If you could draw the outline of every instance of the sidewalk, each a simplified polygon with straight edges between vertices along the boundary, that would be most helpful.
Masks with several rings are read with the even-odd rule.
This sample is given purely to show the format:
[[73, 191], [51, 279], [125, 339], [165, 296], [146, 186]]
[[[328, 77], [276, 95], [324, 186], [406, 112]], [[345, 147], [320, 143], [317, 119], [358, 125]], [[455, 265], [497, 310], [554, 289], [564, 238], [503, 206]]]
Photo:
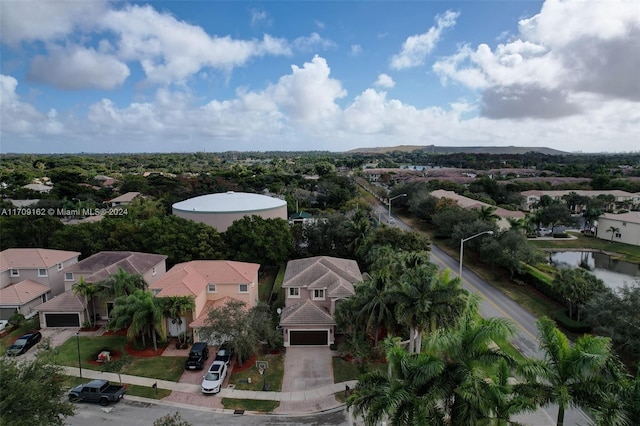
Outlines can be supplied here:
[[[224, 387], [214, 398], [227, 398], [263, 400], [286, 402], [294, 402], [295, 412], [291, 413], [285, 413], [278, 410], [277, 414], [309, 414], [341, 406], [342, 404], [336, 401], [332, 407], [327, 407], [327, 398], [338, 392], [345, 391], [347, 385], [352, 390], [358, 381], [352, 381], [337, 383], [310, 390], [291, 392], [255, 391], [238, 390]], [[150, 387], [155, 384], [161, 389], [200, 395], [201, 393], [199, 385], [161, 380], [137, 376], [113, 373], [86, 369], [82, 369], [82, 377], [88, 380], [95, 379], [103, 379], [119, 383], [121, 379], [124, 383]], [[80, 370], [75, 367], [62, 367], [66, 375], [80, 377]]]

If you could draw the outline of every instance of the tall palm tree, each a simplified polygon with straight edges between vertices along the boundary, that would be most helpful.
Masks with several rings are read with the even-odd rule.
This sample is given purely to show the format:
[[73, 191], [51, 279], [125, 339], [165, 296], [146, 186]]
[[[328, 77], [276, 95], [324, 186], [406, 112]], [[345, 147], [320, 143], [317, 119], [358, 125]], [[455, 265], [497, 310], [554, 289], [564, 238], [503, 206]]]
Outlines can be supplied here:
[[610, 226], [606, 231], [608, 234], [610, 231], [611, 235], [611, 239], [610, 242], [613, 242], [613, 239], [616, 234], [620, 232], [620, 230], [619, 228], [614, 226]]
[[565, 335], [556, 328], [555, 324], [551, 319], [544, 317], [538, 321], [540, 347], [544, 352], [544, 359], [529, 359], [518, 367], [519, 372], [527, 381], [528, 389], [534, 400], [540, 405], [552, 403], [558, 405], [557, 426], [563, 426], [565, 411], [569, 406], [578, 406], [588, 410], [598, 406], [602, 400], [603, 392], [603, 384], [601, 379], [605, 375], [607, 367], [611, 363], [612, 353], [611, 343], [609, 339], [602, 337], [587, 335], [579, 337], [573, 346]]
[[370, 280], [364, 281], [357, 289], [363, 303], [360, 308], [359, 313], [362, 317], [366, 318], [366, 325], [368, 330], [373, 330], [374, 334], [374, 346], [377, 346], [381, 328], [392, 329], [395, 323], [395, 304], [390, 296], [390, 290], [393, 285], [389, 271], [382, 270], [373, 273]]
[[485, 222], [493, 223], [499, 220], [500, 216], [495, 213], [498, 207], [492, 206], [483, 206], [479, 208], [481, 209], [477, 209], [479, 219]]
[[112, 318], [107, 325], [107, 329], [116, 330], [127, 328], [127, 337], [132, 340], [139, 336], [142, 338], [143, 345], [146, 345], [145, 336], [151, 336], [153, 342], [154, 350], [157, 350], [158, 335], [163, 342], [166, 338], [166, 330], [164, 326], [163, 315], [161, 308], [156, 297], [151, 292], [143, 290], [135, 290], [132, 294], [125, 296], [121, 296], [116, 299], [116, 305], [110, 314]]
[[129, 295], [139, 289], [144, 290], [147, 288], [147, 284], [142, 276], [138, 274], [131, 274], [124, 270], [123, 268], [119, 267], [117, 272], [97, 284], [101, 289], [101, 293], [107, 298], [116, 298], [120, 296]]
[[[195, 309], [195, 300], [193, 296], [172, 296], [168, 297], [162, 297], [158, 298], [158, 302], [160, 305], [164, 316], [168, 317], [172, 322], [173, 324], [177, 324], [178, 328], [180, 328], [183, 322], [182, 317], [187, 313]], [[185, 343], [180, 341], [180, 335], [178, 335], [179, 343]]]
[[81, 275], [78, 281], [72, 285], [72, 289], [73, 293], [77, 295], [81, 295], [85, 300], [85, 305], [86, 321], [93, 323], [91, 316], [90, 316], [88, 307], [90, 302], [92, 303], [92, 311], [95, 315], [95, 307], [93, 304], [94, 298], [93, 296], [98, 292], [98, 287], [93, 284], [86, 281]]

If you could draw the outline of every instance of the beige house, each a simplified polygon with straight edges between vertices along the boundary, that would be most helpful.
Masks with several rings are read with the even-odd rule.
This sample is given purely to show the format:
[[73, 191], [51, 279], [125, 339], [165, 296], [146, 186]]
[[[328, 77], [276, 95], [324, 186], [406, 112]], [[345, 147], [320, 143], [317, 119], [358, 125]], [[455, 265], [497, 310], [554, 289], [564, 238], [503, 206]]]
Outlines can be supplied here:
[[526, 214], [520, 211], [513, 211], [498, 207], [476, 200], [460, 195], [459, 195], [452, 191], [442, 190], [435, 190], [429, 194], [437, 198], [445, 198], [456, 202], [461, 207], [467, 209], [480, 209], [488, 207], [494, 207], [495, 209], [494, 214], [498, 216], [497, 226], [501, 230], [508, 230], [511, 226], [508, 220], [511, 219], [521, 219], [525, 218]]
[[198, 260], [177, 264], [172, 268], [159, 280], [148, 287], [158, 297], [183, 296], [193, 296], [195, 303], [195, 309], [183, 317], [181, 324], [174, 324], [167, 318], [167, 330], [169, 335], [176, 336], [183, 332], [188, 332], [187, 326], [193, 331], [194, 342], [198, 340], [198, 329], [206, 325], [206, 320], [210, 309], [222, 306], [233, 299], [243, 302], [248, 310], [258, 304], [258, 278], [259, 264], [233, 261], [217, 260]]
[[109, 201], [112, 207], [115, 207], [123, 205], [130, 204], [136, 198], [141, 196], [141, 192], [128, 192], [126, 193], [121, 195], [110, 200]]
[[[157, 281], [166, 271], [166, 256], [155, 254], [126, 251], [103, 251], [93, 255], [64, 269], [64, 293], [52, 299], [37, 308], [40, 313], [40, 323], [42, 327], [73, 327], [81, 325], [86, 319], [86, 303], [84, 299], [73, 294], [73, 285], [82, 278], [89, 283], [96, 283], [104, 280], [122, 269], [130, 274], [141, 275], [147, 284], [151, 284]], [[90, 314], [107, 320], [114, 305], [114, 300], [104, 300], [98, 296], [90, 306]], [[95, 312], [91, 311], [95, 305]]]
[[606, 213], [598, 218], [596, 233], [596, 237], [606, 240], [640, 246], [640, 211], [634, 211], [632, 212], [617, 214]]
[[[611, 204], [605, 207], [610, 210], [621, 208], [629, 209], [640, 204], [640, 194], [636, 194], [621, 190], [528, 190], [520, 193], [525, 199], [522, 209], [528, 211], [535, 210], [535, 206], [539, 203], [542, 196], [548, 196], [555, 201], [564, 201], [564, 197], [573, 193], [580, 196], [591, 198], [595, 198], [599, 196], [612, 196]], [[574, 206], [574, 213], [580, 213], [587, 206]]]
[[7, 319], [17, 312], [29, 317], [36, 314], [35, 307], [64, 292], [64, 269], [78, 262], [79, 252], [34, 248], [11, 248], [0, 252], [0, 319]]
[[342, 300], [355, 295], [354, 284], [364, 281], [356, 262], [352, 260], [323, 256], [318, 256], [309, 258], [288, 261], [282, 286], [286, 292], [285, 307], [281, 314], [280, 325], [283, 329], [285, 346], [304, 346], [315, 345], [326, 346], [334, 343], [335, 335], [335, 323], [333, 316], [337, 304]]

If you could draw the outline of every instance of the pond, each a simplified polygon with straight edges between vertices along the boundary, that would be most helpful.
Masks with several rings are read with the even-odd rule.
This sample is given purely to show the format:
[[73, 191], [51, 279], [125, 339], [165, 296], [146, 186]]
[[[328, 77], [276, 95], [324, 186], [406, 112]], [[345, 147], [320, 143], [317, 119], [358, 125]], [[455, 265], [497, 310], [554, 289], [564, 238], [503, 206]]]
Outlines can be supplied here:
[[566, 268], [581, 267], [589, 271], [604, 282], [608, 287], [614, 289], [626, 285], [640, 285], [640, 265], [623, 261], [617, 260], [605, 253], [585, 251], [565, 251], [561, 252], [553, 252], [549, 253], [549, 263], [559, 268]]

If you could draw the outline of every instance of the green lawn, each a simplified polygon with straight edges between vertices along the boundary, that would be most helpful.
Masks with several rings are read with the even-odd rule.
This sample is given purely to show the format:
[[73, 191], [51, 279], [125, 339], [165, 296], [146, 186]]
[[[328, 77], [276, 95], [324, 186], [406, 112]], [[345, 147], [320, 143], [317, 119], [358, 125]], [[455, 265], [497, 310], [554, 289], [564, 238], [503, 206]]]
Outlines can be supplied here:
[[[96, 358], [98, 353], [103, 350], [117, 350], [122, 353], [120, 373], [124, 374], [154, 378], [162, 380], [177, 381], [184, 370], [184, 363], [187, 357], [164, 357], [160, 356], [147, 358], [139, 357], [133, 357], [127, 354], [125, 348], [127, 341], [126, 336], [114, 335], [105, 336], [80, 336], [79, 339], [82, 368], [101, 371], [105, 366], [92, 364], [88, 361]], [[71, 338], [54, 350], [54, 362], [60, 365], [78, 367], [78, 348], [76, 338]]]
[[[267, 383], [270, 391], [281, 391], [284, 371], [284, 354], [270, 354], [266, 355], [258, 356], [258, 361], [268, 361], [268, 366], [264, 377], [260, 374], [255, 364], [243, 371], [237, 373], [233, 373], [230, 377], [229, 383], [234, 384], [236, 389], [241, 390], [252, 390], [257, 391], [262, 390], [263, 385], [263, 381]], [[246, 382], [250, 377], [251, 383]]]
[[263, 412], [271, 412], [277, 408], [280, 404], [279, 401], [259, 400], [236, 399], [232, 398], [223, 398], [222, 403], [225, 409], [241, 410]]
[[[354, 362], [350, 362], [338, 356], [332, 358], [333, 368], [334, 382], [337, 383], [358, 379], [359, 376], [363, 374], [358, 364]], [[365, 372], [376, 371], [380, 371], [386, 373], [387, 369], [387, 363], [365, 363]]]

